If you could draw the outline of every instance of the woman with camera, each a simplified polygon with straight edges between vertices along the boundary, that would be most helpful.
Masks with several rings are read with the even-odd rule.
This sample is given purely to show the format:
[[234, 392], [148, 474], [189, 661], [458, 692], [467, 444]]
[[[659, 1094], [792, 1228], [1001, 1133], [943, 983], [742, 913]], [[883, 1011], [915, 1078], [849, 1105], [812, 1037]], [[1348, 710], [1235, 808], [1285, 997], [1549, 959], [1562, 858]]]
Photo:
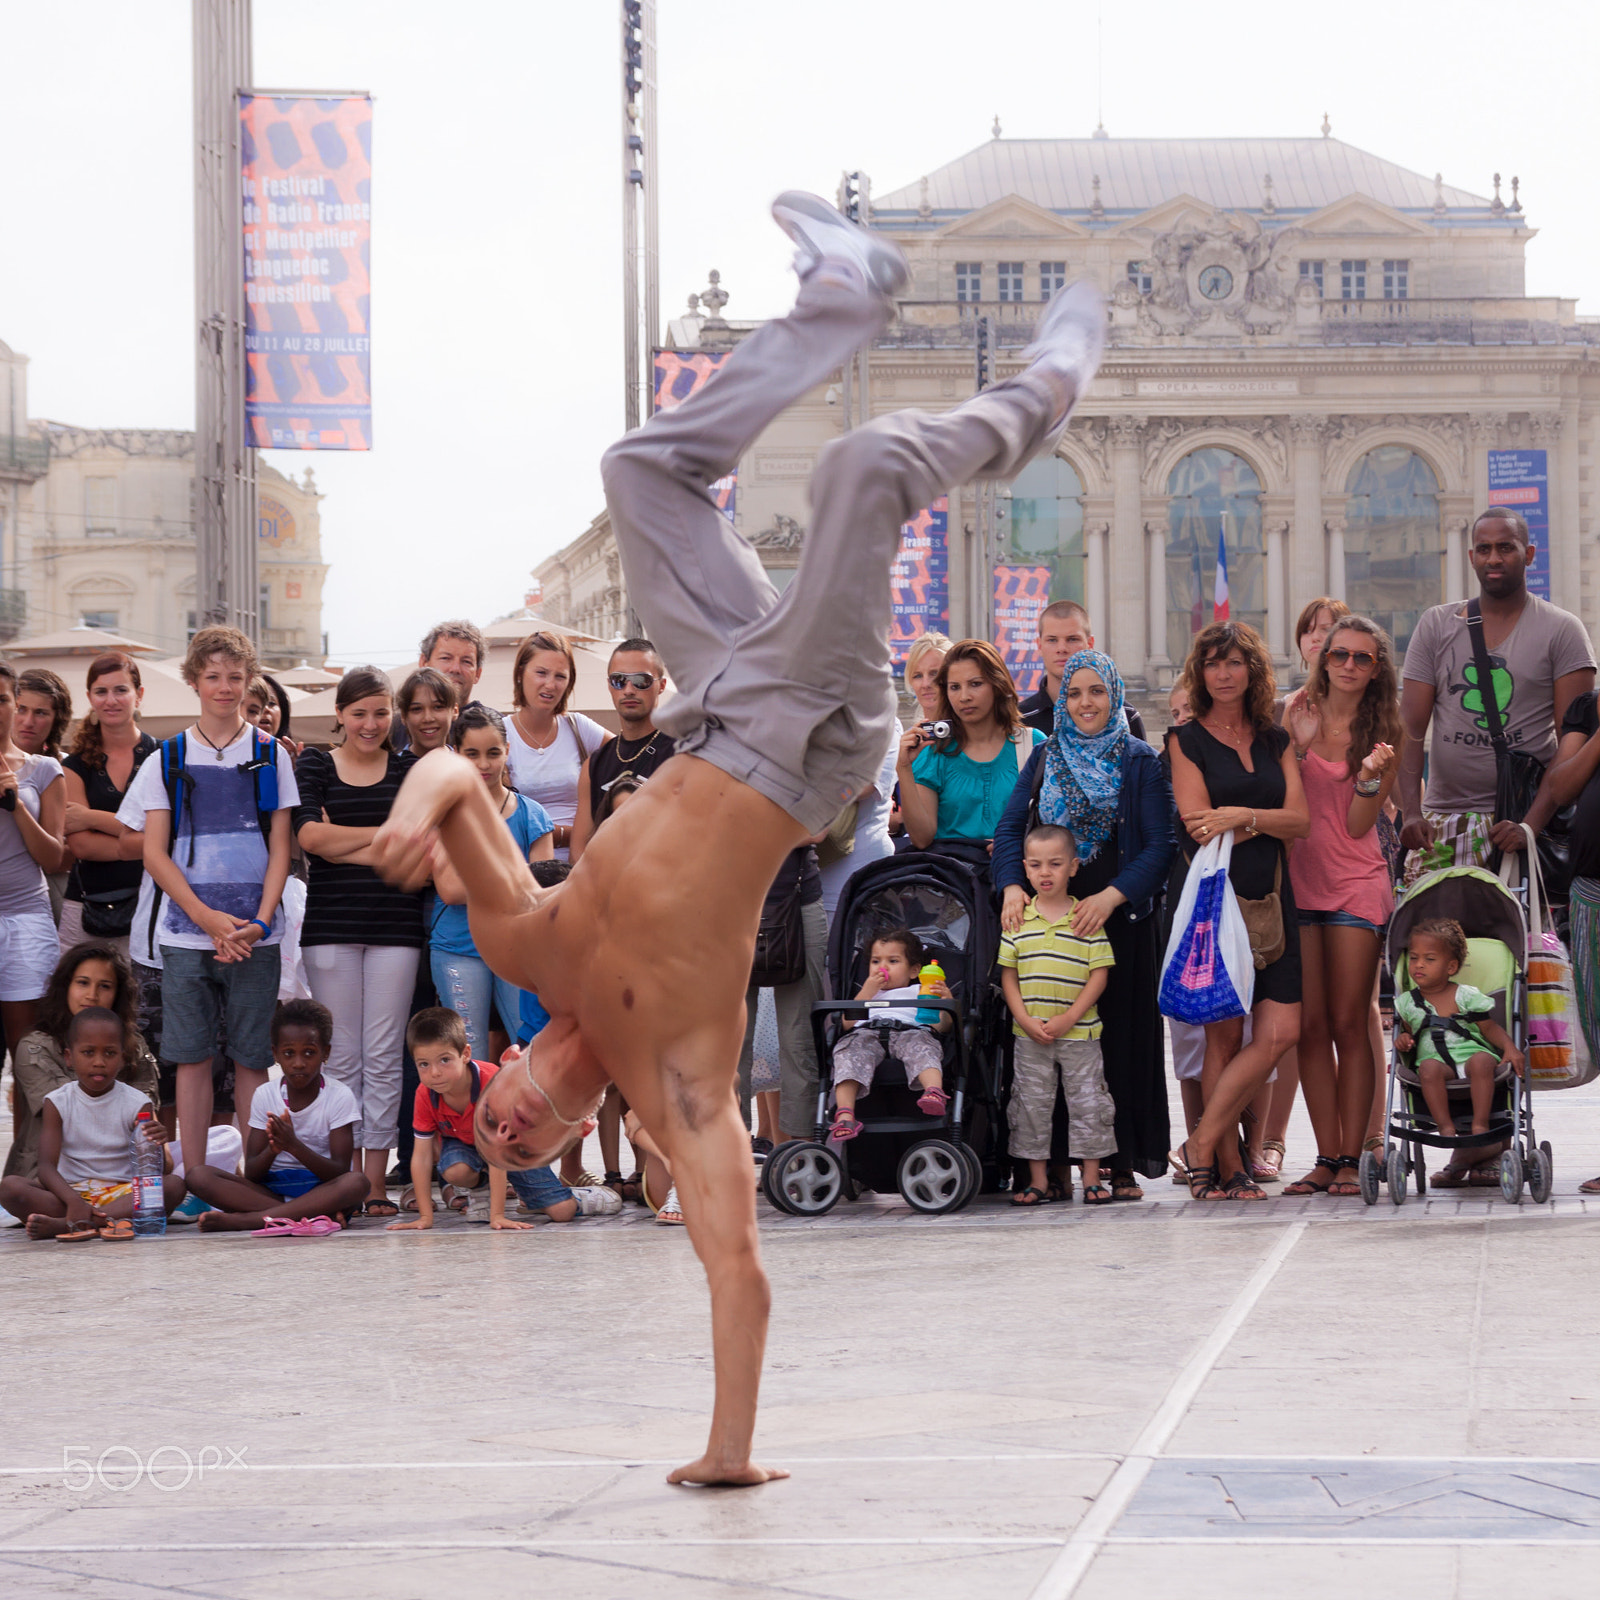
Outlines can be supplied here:
[[1006, 665], [993, 645], [982, 639], [966, 639], [953, 644], [938, 671], [938, 716], [915, 723], [900, 740], [896, 771], [903, 819], [915, 847], [926, 850], [936, 842], [957, 842], [987, 850], [1018, 775], [1035, 745], [1044, 741], [1044, 735], [1023, 725], [1017, 693]]

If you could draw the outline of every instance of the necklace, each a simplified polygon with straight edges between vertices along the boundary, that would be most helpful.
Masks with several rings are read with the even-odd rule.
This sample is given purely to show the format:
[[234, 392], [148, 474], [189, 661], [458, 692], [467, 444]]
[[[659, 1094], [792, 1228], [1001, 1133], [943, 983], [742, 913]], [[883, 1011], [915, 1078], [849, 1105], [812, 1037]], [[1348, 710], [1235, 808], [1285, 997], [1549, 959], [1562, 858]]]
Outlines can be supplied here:
[[530, 747], [541, 750], [549, 748], [560, 734], [560, 720], [554, 720], [550, 736], [542, 741], [528, 731], [528, 725], [522, 720], [526, 713], [526, 708], [521, 708], [516, 714], [513, 721], [523, 739]]
[[541, 1096], [558, 1122], [569, 1128], [580, 1126], [582, 1119], [575, 1121], [565, 1118], [555, 1106], [547, 1091], [534, 1078], [531, 1068], [531, 1051], [525, 1053], [523, 1059], [525, 1074], [530, 1084]]
[[1214, 727], [1206, 725], [1208, 731], [1215, 737], [1237, 747], [1241, 747], [1247, 740], [1247, 730], [1241, 725], [1238, 730], [1229, 730], [1219, 725]]
[[617, 741], [619, 758], [624, 766], [650, 753], [660, 730], [652, 729], [648, 738], [639, 749], [630, 752], [623, 749], [625, 741], [623, 736], [619, 734]]
[[245, 719], [241, 719], [240, 724], [225, 741], [223, 745], [219, 746], [207, 736], [197, 723], [193, 727], [193, 732], [208, 746], [215, 752], [215, 759], [219, 762], [223, 760], [224, 752], [232, 743], [237, 741], [248, 724]]

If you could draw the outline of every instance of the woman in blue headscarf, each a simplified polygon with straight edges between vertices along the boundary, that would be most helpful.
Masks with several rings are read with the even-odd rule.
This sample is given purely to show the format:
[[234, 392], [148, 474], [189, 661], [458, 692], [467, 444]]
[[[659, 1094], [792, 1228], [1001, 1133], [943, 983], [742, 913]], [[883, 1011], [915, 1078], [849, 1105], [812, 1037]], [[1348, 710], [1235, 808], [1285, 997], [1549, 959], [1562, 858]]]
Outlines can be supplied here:
[[[1067, 826], [1077, 841], [1079, 865], [1070, 887], [1077, 900], [1072, 928], [1081, 935], [1104, 928], [1116, 961], [1098, 1003], [1104, 1076], [1115, 1105], [1117, 1151], [1108, 1161], [1115, 1200], [1142, 1198], [1137, 1176], [1158, 1177], [1166, 1171], [1169, 1132], [1162, 1023], [1157, 1001], [1161, 955], [1160, 902], [1176, 849], [1171, 790], [1154, 749], [1128, 731], [1123, 681], [1109, 655], [1085, 649], [1064, 664], [1052, 735], [1022, 769], [993, 840], [993, 882], [1003, 894], [1002, 922], [1009, 932], [1020, 927], [1031, 895], [1023, 865], [1025, 835], [1033, 821]], [[1064, 1106], [1058, 1103], [1055, 1148], [1065, 1152]]]

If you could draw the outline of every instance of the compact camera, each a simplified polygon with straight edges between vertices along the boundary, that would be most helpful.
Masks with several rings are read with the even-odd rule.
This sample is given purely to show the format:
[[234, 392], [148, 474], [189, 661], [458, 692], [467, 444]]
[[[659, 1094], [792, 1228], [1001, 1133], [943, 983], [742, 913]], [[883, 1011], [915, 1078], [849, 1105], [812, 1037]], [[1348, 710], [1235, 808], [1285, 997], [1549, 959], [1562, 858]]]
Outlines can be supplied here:
[[946, 739], [951, 733], [951, 724], [946, 720], [936, 720], [924, 721], [918, 724], [918, 729], [929, 742]]

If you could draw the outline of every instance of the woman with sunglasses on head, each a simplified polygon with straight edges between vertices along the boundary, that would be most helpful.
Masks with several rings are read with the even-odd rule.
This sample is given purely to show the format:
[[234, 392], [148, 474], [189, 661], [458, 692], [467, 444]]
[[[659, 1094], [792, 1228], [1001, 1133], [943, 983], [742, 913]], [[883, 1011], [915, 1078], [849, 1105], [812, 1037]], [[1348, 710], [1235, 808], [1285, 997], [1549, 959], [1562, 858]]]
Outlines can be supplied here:
[[589, 716], [567, 710], [576, 682], [576, 665], [570, 642], [561, 634], [539, 629], [521, 644], [513, 668], [513, 713], [506, 726], [509, 749], [508, 771], [516, 791], [546, 811], [553, 825], [555, 859], [568, 861], [582, 773], [591, 755], [614, 736]]
[[1313, 1169], [1283, 1193], [1358, 1195], [1358, 1165], [1373, 1102], [1375, 1067], [1369, 1022], [1385, 926], [1393, 906], [1392, 876], [1375, 827], [1397, 776], [1403, 735], [1393, 646], [1381, 627], [1366, 617], [1345, 614], [1327, 635], [1303, 694], [1285, 714], [1310, 815], [1310, 834], [1290, 854], [1290, 875], [1298, 914], [1302, 964], [1302, 1023], [1298, 1045], [1300, 1083], [1319, 1149]]

